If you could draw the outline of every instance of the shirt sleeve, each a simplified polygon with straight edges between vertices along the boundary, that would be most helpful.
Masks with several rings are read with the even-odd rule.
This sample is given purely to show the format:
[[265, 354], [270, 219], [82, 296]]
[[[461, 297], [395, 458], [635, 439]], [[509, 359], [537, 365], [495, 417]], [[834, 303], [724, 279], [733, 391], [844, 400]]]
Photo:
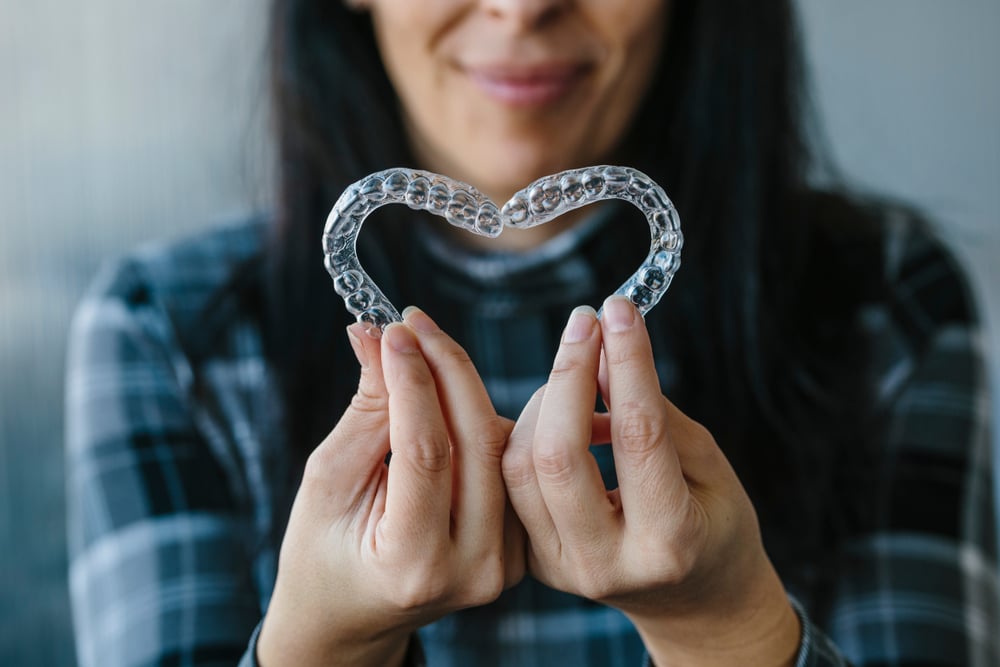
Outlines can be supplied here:
[[986, 666], [1000, 664], [996, 533], [989, 400], [980, 335], [962, 277], [946, 254], [925, 240], [916, 239], [900, 252], [904, 258], [893, 276], [894, 300], [881, 315], [883, 355], [887, 360], [877, 393], [884, 403], [885, 447], [879, 470], [879, 490], [871, 510], [877, 528], [846, 544], [822, 631], [803, 612], [804, 644], [797, 664], [804, 667], [852, 664], [863, 666]]
[[260, 618], [260, 604], [252, 582], [246, 527], [217, 462], [196, 429], [181, 380], [186, 371], [179, 347], [173, 342], [169, 321], [133, 264], [106, 273], [77, 310], [70, 338], [67, 383], [67, 485], [71, 599], [79, 664], [83, 667], [133, 667], [145, 665], [237, 665]]

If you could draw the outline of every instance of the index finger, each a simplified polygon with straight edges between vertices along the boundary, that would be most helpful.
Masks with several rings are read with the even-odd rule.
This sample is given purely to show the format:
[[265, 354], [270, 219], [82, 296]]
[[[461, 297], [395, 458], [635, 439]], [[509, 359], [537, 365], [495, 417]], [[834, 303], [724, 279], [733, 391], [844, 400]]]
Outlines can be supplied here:
[[497, 414], [483, 383], [471, 360], [464, 350], [423, 311], [412, 307], [404, 310], [404, 319], [417, 333], [419, 345], [436, 384], [438, 399], [451, 440], [453, 497], [452, 511], [455, 539], [482, 548], [490, 546], [491, 540], [502, 538], [498, 530], [502, 528], [505, 509], [506, 492], [501, 473], [501, 459], [510, 430]]
[[382, 340], [382, 362], [389, 399], [389, 422], [392, 456], [388, 476], [383, 531], [396, 535], [406, 535], [414, 542], [436, 547], [450, 539], [450, 516], [452, 478], [450, 444], [433, 377], [411, 329], [404, 324], [394, 323], [386, 327]]
[[610, 501], [596, 461], [589, 450], [593, 437], [593, 421], [597, 387], [597, 375], [601, 336], [595, 313], [590, 308], [582, 307], [574, 311], [567, 326], [542, 398], [533, 439], [533, 456], [539, 489], [562, 544], [571, 546], [590, 545], [614, 535], [617, 509]]
[[626, 526], [641, 530], [648, 526], [662, 522], [664, 504], [675, 506], [686, 498], [688, 489], [677, 453], [669, 439], [666, 407], [655, 368], [650, 341], [642, 317], [632, 303], [623, 297], [611, 297], [605, 302], [602, 323], [610, 399], [612, 446]]

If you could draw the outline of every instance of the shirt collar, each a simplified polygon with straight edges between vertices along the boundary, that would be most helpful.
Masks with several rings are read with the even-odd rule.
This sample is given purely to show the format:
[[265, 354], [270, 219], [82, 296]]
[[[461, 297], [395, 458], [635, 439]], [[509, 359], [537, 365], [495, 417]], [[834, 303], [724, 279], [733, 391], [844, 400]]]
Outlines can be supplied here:
[[[585, 243], [606, 226], [612, 215], [613, 206], [604, 206], [591, 215], [535, 248], [527, 251], [485, 251], [472, 248], [443, 233], [434, 227], [434, 221], [427, 221], [418, 237], [430, 259], [435, 263], [469, 280], [485, 285], [505, 283], [549, 270], [555, 275], [561, 273], [557, 268], [571, 261]], [[579, 280], [579, 274], [574, 271], [574, 280]]]

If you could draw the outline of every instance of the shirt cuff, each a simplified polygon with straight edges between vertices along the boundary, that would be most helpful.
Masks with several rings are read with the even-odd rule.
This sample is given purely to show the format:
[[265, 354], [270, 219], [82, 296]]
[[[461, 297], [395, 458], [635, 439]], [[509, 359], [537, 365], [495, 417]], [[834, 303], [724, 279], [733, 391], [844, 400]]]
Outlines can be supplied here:
[[255, 628], [251, 636], [246, 650], [238, 663], [238, 667], [259, 667], [256, 657], [256, 650], [259, 636], [263, 621], [262, 619]]
[[800, 603], [793, 597], [789, 596], [792, 605], [800, 620], [802, 631], [799, 650], [794, 663], [795, 667], [853, 667], [851, 663], [844, 658], [834, 644], [810, 619]]

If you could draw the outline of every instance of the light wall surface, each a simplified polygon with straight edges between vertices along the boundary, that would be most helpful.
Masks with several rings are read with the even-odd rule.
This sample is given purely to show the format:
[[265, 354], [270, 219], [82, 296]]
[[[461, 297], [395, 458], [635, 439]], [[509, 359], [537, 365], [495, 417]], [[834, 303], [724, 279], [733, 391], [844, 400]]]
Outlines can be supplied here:
[[[854, 185], [918, 204], [930, 217], [958, 255], [966, 260], [985, 321], [983, 345], [990, 358], [992, 405], [995, 449], [1000, 454], [1000, 74], [1000, 4], [994, 0], [966, 0], [950, 3], [933, 0], [799, 0], [817, 107], [834, 157]], [[994, 468], [1000, 480], [1000, 456], [995, 456]]]
[[172, 238], [265, 205], [269, 198], [267, 178], [265, 42], [266, 0], [0, 0], [0, 666], [61, 667], [75, 663], [70, 633], [66, 577], [63, 476], [62, 395], [67, 327], [74, 306], [100, 263], [146, 240]]
[[[271, 200], [265, 70], [266, 0], [88, 0], [0, 0], [0, 665], [71, 665], [63, 517], [62, 390], [67, 326], [73, 307], [99, 264], [147, 240], [172, 238], [266, 207]], [[931, 0], [800, 0], [818, 104], [835, 157], [857, 184], [914, 201], [929, 212], [970, 263], [992, 324], [990, 348], [1000, 351], [1000, 233], [995, 216], [1000, 206], [1000, 48], [1000, 2], [981, 0], [947, 3]]]

